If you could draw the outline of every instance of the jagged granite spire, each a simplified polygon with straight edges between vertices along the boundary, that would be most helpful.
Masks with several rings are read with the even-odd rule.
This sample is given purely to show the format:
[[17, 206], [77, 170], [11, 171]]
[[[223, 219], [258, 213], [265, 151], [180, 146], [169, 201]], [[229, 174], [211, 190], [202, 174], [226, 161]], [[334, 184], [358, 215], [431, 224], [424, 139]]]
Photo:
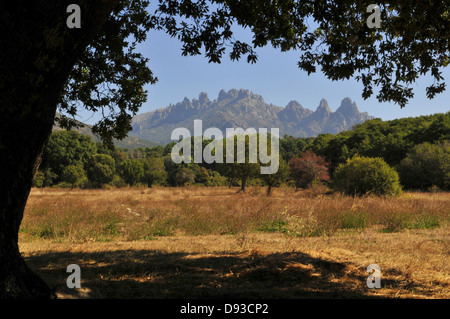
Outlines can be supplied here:
[[316, 108], [316, 112], [320, 113], [324, 113], [328, 114], [332, 113], [332, 112], [330, 108], [326, 99], [322, 99], [317, 109]]
[[343, 99], [340, 106], [336, 111], [344, 115], [352, 115], [352, 116], [359, 113], [359, 111], [357, 107], [355, 102], [353, 102], [350, 98], [346, 97], [348, 98]]

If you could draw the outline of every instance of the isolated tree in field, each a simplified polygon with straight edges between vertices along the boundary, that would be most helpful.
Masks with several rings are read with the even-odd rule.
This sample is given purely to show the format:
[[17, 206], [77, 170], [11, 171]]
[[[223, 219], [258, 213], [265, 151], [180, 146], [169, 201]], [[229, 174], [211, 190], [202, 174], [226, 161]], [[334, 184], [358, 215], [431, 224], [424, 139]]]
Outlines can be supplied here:
[[94, 154], [88, 162], [86, 171], [88, 179], [95, 187], [101, 187], [102, 185], [110, 183], [113, 180], [115, 172], [115, 162], [113, 158], [109, 155], [103, 154]]
[[250, 163], [234, 163], [230, 164], [225, 164], [227, 165], [231, 165], [231, 176], [240, 181], [240, 192], [245, 192], [246, 188], [247, 185], [249, 181], [258, 175], [259, 170], [259, 166], [258, 164]]
[[267, 186], [267, 196], [271, 196], [272, 188], [275, 187], [279, 186], [288, 179], [289, 175], [289, 167], [285, 160], [283, 160], [280, 155], [279, 161], [279, 165], [278, 170], [275, 174], [261, 174], [260, 176]]
[[[49, 297], [51, 289], [28, 268], [20, 255], [18, 247], [18, 233], [24, 210], [42, 149], [50, 136], [57, 108], [63, 116], [57, 121], [60, 126], [69, 127], [75, 123], [71, 120], [83, 108], [93, 112], [101, 112], [104, 116], [93, 128], [110, 145], [112, 138], [122, 139], [131, 128], [130, 120], [146, 99], [145, 85], [157, 81], [146, 65], [147, 59], [136, 51], [137, 43], [144, 41], [149, 29], [159, 29], [180, 40], [183, 55], [197, 55], [203, 51], [210, 62], [221, 62], [227, 47], [231, 47], [230, 58], [235, 61], [245, 55], [249, 63], [257, 60], [256, 48], [270, 44], [284, 51], [295, 49], [300, 52], [299, 67], [309, 73], [316, 72], [318, 66], [330, 80], [346, 79], [353, 76], [360, 80], [364, 87], [363, 95], [366, 99], [379, 86], [378, 101], [395, 101], [403, 107], [412, 95], [412, 85], [420, 75], [431, 74], [435, 80], [427, 89], [427, 96], [431, 98], [445, 89], [440, 70], [449, 63], [448, 44], [450, 29], [450, 19], [447, 1], [421, 1], [399, 0], [382, 4], [382, 29], [369, 29], [366, 25], [368, 2], [346, 0], [334, 2], [309, 0], [303, 1], [286, 0], [280, 1], [161, 1], [156, 13], [145, 10], [150, 2], [143, 0], [76, 0], [46, 1], [5, 0], [0, 2], [0, 31], [2, 35], [2, 51], [0, 58], [0, 172], [2, 179], [0, 190], [0, 297]], [[79, 4], [81, 11], [81, 28], [68, 29], [66, 22], [68, 5], [74, 3]], [[251, 45], [235, 39], [231, 27], [236, 25], [248, 27], [254, 34]]]
[[291, 159], [289, 163], [290, 175], [294, 181], [296, 188], [306, 188], [316, 183], [323, 182], [328, 182], [330, 179], [328, 168], [330, 164], [322, 157], [317, 155], [310, 151], [305, 152], [301, 153], [301, 157]]
[[[219, 169], [222, 175], [226, 176], [230, 182], [234, 179], [240, 181], [240, 192], [245, 192], [248, 181], [258, 176], [260, 169], [260, 165], [258, 157], [258, 152], [259, 150], [258, 145], [259, 137], [255, 134], [244, 134], [238, 135], [231, 136], [223, 140], [223, 163], [219, 164]], [[227, 143], [233, 146], [231, 147], [227, 147]]]

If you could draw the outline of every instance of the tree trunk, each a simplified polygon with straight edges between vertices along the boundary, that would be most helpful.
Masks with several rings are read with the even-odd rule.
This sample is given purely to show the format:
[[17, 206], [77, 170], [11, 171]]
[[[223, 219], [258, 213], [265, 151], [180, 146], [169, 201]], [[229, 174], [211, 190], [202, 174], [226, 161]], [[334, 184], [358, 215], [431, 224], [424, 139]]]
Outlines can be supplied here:
[[270, 196], [271, 195], [272, 185], [273, 184], [269, 184], [267, 190], [267, 196]]
[[229, 177], [227, 178], [228, 188], [232, 188], [233, 181], [232, 177]]
[[40, 156], [52, 130], [53, 122], [62, 90], [74, 65], [112, 10], [115, 1], [92, 0], [79, 2], [82, 12], [82, 29], [68, 29], [66, 25], [67, 14], [65, 9], [72, 1], [35, 1], [2, 1], [0, 5], [0, 27], [2, 51], [0, 57], [0, 171], [1, 180], [0, 187], [0, 298], [47, 298], [51, 296], [51, 289], [36, 275], [28, 268], [19, 251], [18, 234], [28, 196], [31, 189], [32, 180], [39, 164]]
[[246, 186], [246, 182], [247, 178], [243, 177], [241, 180], [241, 185], [240, 192], [245, 192]]

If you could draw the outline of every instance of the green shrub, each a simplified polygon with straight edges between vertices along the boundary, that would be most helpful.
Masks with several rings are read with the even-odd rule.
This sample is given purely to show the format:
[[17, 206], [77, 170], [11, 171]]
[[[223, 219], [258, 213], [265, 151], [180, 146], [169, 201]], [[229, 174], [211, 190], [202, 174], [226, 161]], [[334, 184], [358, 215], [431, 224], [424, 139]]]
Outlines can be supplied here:
[[335, 172], [332, 184], [332, 188], [350, 195], [363, 195], [367, 194], [384, 195], [398, 195], [401, 191], [398, 173], [392, 168], [381, 158], [372, 158], [355, 156], [344, 164], [339, 165]]
[[212, 176], [211, 178], [210, 176], [206, 182], [206, 186], [227, 186], [227, 178], [222, 176]]

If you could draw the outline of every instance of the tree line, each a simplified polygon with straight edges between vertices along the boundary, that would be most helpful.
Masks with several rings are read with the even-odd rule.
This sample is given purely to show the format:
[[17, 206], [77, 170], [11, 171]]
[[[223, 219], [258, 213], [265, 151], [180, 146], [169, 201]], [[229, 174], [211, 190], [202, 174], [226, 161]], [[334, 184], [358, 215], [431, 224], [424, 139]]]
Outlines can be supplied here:
[[[359, 184], [370, 177], [381, 179], [384, 171], [396, 186], [392, 186], [387, 193], [396, 193], [400, 188], [425, 190], [431, 188], [448, 190], [450, 178], [450, 113], [386, 121], [376, 119], [357, 125], [351, 130], [335, 134], [322, 134], [315, 138], [296, 138], [286, 135], [279, 141], [280, 159], [277, 174], [265, 175], [260, 173], [261, 163], [250, 163], [247, 153], [245, 162], [228, 164], [212, 163], [174, 163], [170, 155], [175, 142], [162, 146], [133, 149], [109, 148], [102, 144], [93, 142], [90, 136], [82, 135], [75, 131], [61, 131], [53, 132], [44, 150], [39, 168], [32, 183], [36, 187], [64, 187], [97, 188], [106, 186], [121, 187], [143, 185], [147, 187], [158, 185], [175, 187], [189, 185], [220, 186], [238, 186], [243, 192], [248, 185], [256, 185], [267, 186], [268, 195], [273, 188], [285, 184], [300, 188], [304, 188], [323, 183], [350, 193], [377, 193], [375, 189], [386, 186], [358, 186], [350, 187], [348, 183]], [[203, 140], [203, 149], [212, 141]], [[378, 185], [387, 181], [373, 182]], [[369, 177], [362, 177], [367, 173]], [[194, 146], [194, 137], [191, 142]]]

